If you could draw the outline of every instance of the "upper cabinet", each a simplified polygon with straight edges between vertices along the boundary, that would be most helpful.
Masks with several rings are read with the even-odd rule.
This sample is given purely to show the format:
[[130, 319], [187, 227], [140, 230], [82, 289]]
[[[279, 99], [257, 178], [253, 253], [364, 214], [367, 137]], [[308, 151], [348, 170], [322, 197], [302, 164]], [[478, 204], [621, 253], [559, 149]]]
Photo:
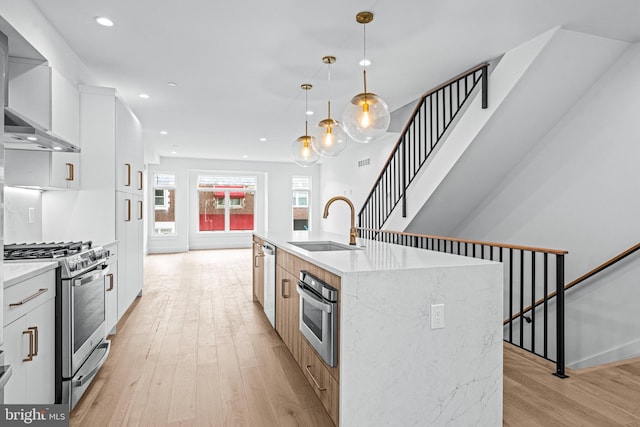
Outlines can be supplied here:
[[51, 69], [51, 129], [55, 134], [80, 147], [81, 142], [79, 136], [79, 92], [77, 86], [68, 81], [65, 77], [54, 69]]
[[140, 122], [127, 105], [118, 97], [116, 100], [116, 190], [132, 194], [142, 195], [144, 176], [143, 172], [144, 168], [144, 150], [142, 140], [142, 127]]

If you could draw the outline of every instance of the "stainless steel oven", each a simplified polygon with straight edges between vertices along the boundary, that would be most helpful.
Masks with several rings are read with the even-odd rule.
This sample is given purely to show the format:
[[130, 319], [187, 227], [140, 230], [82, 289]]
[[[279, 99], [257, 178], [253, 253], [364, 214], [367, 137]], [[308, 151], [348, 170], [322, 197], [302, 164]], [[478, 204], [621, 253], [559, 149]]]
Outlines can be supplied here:
[[299, 329], [309, 343], [329, 366], [335, 367], [337, 363], [337, 334], [338, 312], [338, 291], [316, 277], [303, 270], [300, 274], [300, 279], [297, 286], [297, 290], [300, 296], [300, 306]]
[[105, 277], [109, 272], [109, 267], [105, 261], [76, 276], [61, 280], [61, 304], [62, 326], [61, 330], [62, 356], [62, 377], [61, 381], [62, 403], [68, 403], [72, 410], [92, 380], [106, 360], [110, 349], [110, 341], [106, 340], [106, 312]]
[[110, 253], [101, 247], [92, 247], [91, 242], [68, 242], [57, 243], [9, 244], [4, 247], [4, 260], [21, 261], [39, 261], [46, 260], [57, 261], [60, 267], [56, 280], [56, 345], [55, 368], [56, 394], [55, 403], [68, 404], [71, 411], [108, 357], [111, 342], [106, 339], [106, 318], [105, 277], [109, 272], [108, 261]]

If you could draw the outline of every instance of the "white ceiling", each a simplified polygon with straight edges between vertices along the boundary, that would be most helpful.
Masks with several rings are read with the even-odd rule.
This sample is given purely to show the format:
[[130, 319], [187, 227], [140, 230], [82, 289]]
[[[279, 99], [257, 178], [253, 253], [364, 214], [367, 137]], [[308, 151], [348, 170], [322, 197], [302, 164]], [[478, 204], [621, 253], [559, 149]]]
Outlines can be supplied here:
[[[338, 119], [346, 102], [362, 89], [361, 66], [363, 35], [362, 25], [355, 22], [356, 13], [367, 9], [375, 13], [374, 21], [367, 26], [367, 55], [373, 64], [368, 69], [368, 89], [384, 98], [392, 110], [401, 107], [435, 85], [483, 61], [491, 59], [549, 29], [558, 26], [627, 41], [640, 41], [640, 9], [638, 0], [368, 0], [282, 0], [278, 1], [156, 0], [33, 0], [103, 85], [116, 87], [143, 123], [146, 144], [160, 155], [206, 158], [291, 161], [291, 142], [304, 133], [304, 94], [299, 85], [308, 82], [315, 86], [309, 93], [309, 106], [316, 114], [310, 118], [310, 129], [326, 115], [327, 67], [320, 59], [327, 54], [338, 57], [331, 69], [332, 115]], [[112, 28], [98, 27], [92, 18], [107, 15], [117, 24]], [[149, 100], [139, 99], [140, 92], [150, 94]], [[168, 87], [168, 81], [178, 82], [177, 87]]]

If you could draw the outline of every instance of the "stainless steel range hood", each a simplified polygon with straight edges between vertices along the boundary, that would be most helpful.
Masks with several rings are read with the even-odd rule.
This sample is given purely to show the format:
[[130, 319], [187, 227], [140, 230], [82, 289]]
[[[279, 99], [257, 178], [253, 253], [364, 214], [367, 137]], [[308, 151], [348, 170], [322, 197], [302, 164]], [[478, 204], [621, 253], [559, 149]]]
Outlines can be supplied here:
[[80, 148], [56, 135], [8, 107], [4, 107], [4, 135], [2, 140], [5, 148], [16, 149], [41, 150], [51, 151], [72, 152], [80, 152]]
[[4, 110], [4, 134], [2, 138], [2, 142], [5, 148], [27, 150], [36, 150], [70, 152], [80, 152], [80, 148], [47, 130], [46, 128], [8, 107], [9, 93], [9, 75], [8, 68], [9, 56], [30, 59], [37, 61], [46, 62], [45, 58], [32, 46], [6, 21], [0, 15], [0, 31], [7, 45], [6, 49], [0, 49], [4, 61], [0, 61], [4, 66], [0, 72], [0, 76], [5, 76], [4, 82], [0, 82], [4, 87], [4, 98], [0, 97], [0, 102], [3, 102]]

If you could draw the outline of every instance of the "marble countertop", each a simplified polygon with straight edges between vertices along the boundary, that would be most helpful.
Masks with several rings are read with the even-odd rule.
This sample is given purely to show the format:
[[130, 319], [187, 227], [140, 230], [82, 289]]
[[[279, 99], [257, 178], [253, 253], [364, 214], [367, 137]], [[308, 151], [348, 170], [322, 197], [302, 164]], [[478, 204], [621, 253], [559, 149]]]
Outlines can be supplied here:
[[3, 263], [4, 277], [4, 282], [3, 284], [5, 289], [33, 277], [58, 267], [58, 262], [5, 262]]
[[315, 264], [322, 268], [340, 276], [351, 273], [418, 269], [442, 267], [450, 267], [489, 264], [494, 262], [479, 259], [414, 248], [358, 238], [356, 244], [357, 249], [340, 251], [307, 251], [292, 244], [289, 242], [314, 241], [332, 241], [347, 245], [349, 238], [348, 233], [341, 235], [330, 233], [302, 231], [282, 232], [254, 233], [259, 237], [286, 251]]

